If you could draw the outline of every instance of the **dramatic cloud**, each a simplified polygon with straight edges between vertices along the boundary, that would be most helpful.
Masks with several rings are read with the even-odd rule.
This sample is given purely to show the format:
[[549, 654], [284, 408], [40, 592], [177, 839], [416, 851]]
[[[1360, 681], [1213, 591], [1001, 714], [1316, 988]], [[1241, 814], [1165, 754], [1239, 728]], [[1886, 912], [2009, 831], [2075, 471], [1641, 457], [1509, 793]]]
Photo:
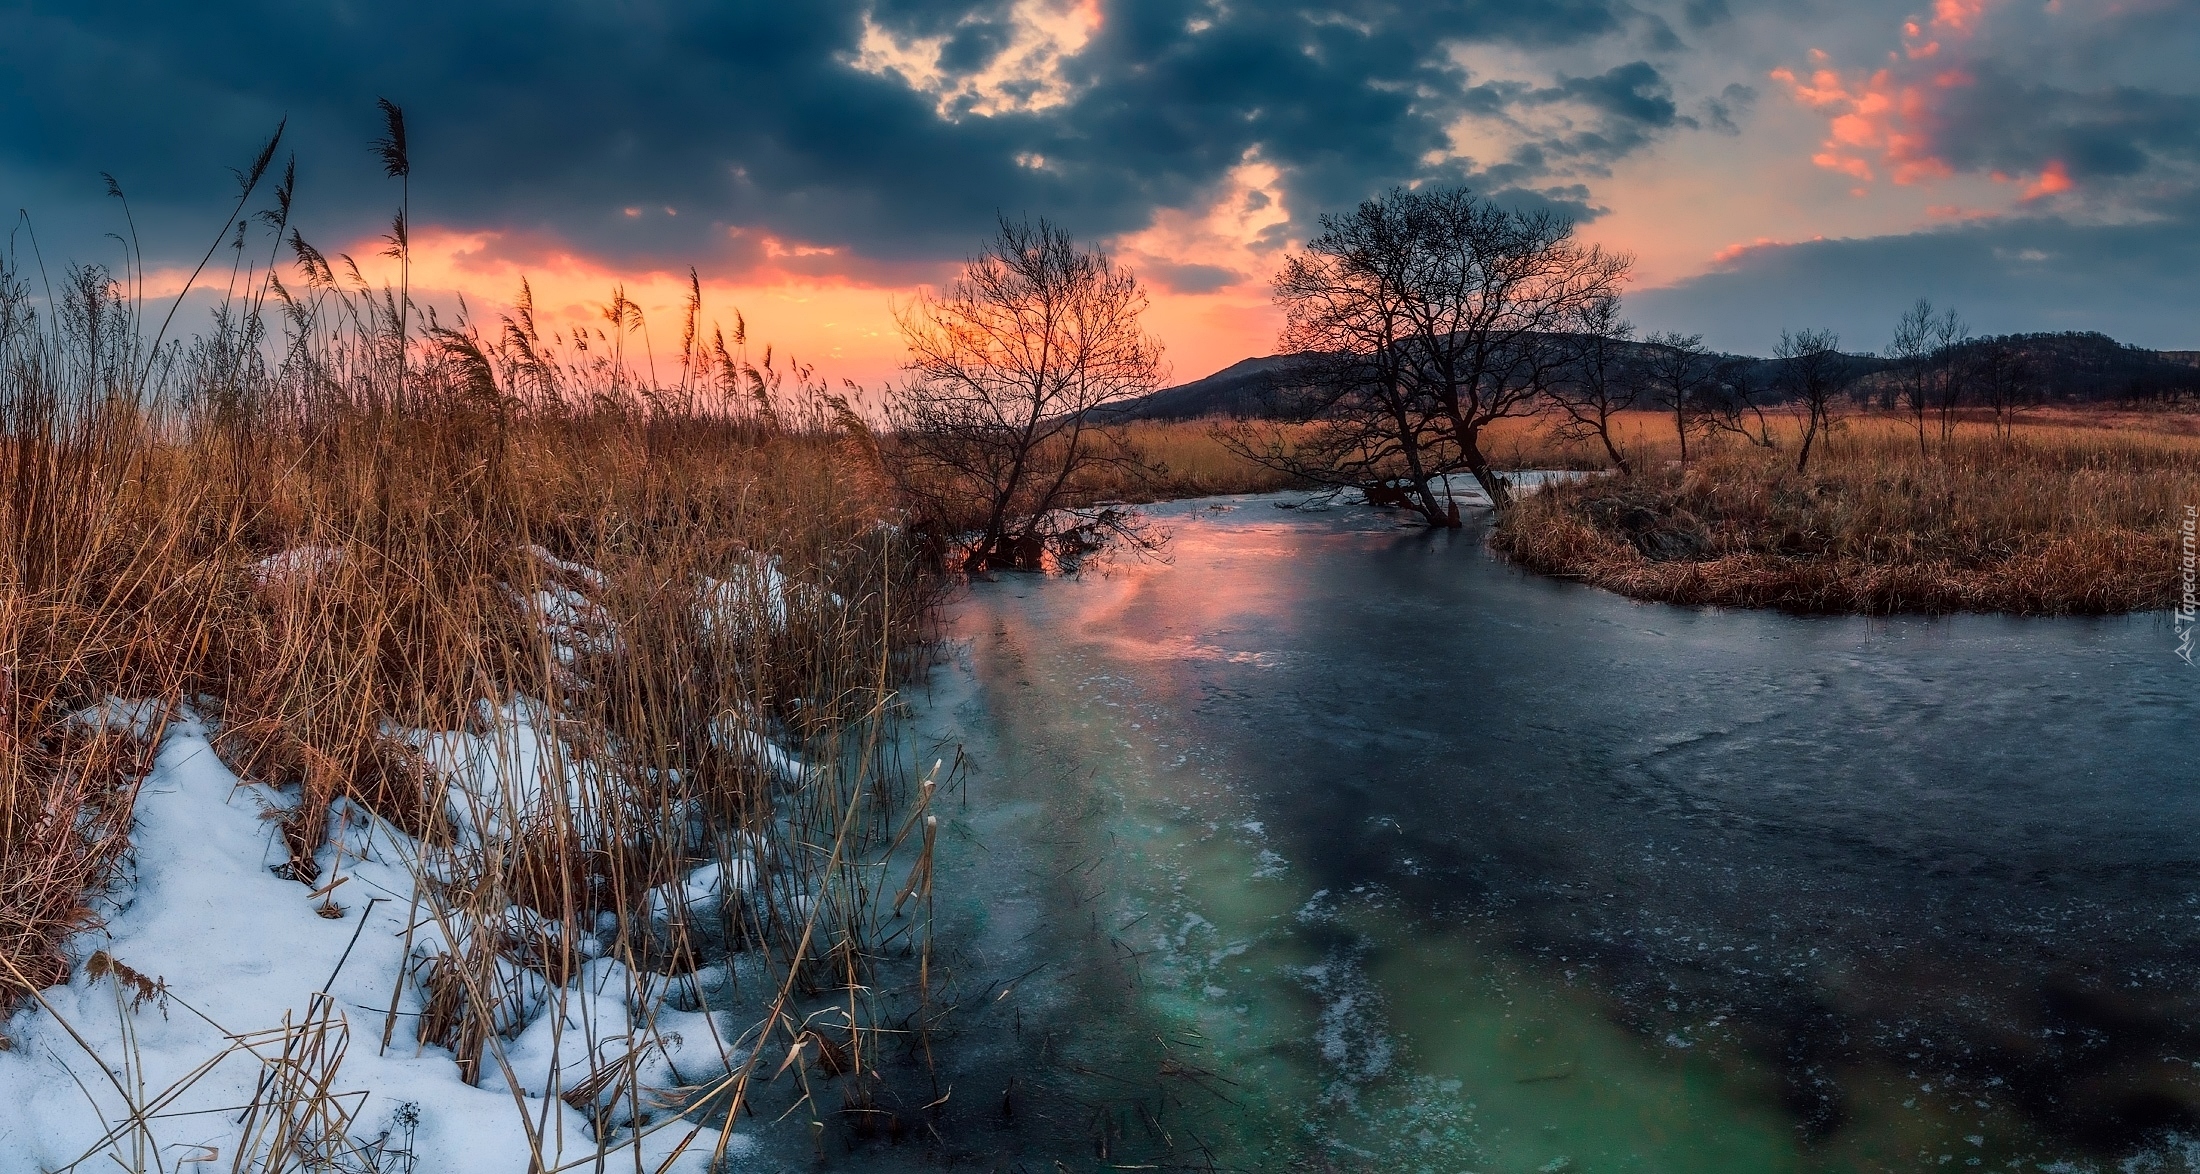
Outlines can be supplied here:
[[[2200, 182], [2200, 93], [2193, 92], [2192, 56], [2164, 58], [2150, 36], [2166, 28], [2173, 49], [2200, 50], [2192, 16], [2169, 22], [2161, 5], [2054, 0], [2041, 9], [1984, 0], [1935, 0], [1931, 13], [1904, 22], [1899, 50], [1889, 50], [1886, 65], [1846, 72], [1823, 50], [1812, 50], [1807, 72], [1781, 66], [1770, 73], [1799, 102], [1828, 115], [1828, 134], [1812, 160], [1866, 185], [1881, 177], [1908, 186], [1975, 172], [2015, 187], [2022, 203], [2063, 195], [2067, 208], [2094, 211], [2156, 209], [2181, 198]], [[2104, 56], [2117, 62], [2115, 69], [2098, 68]]]
[[1897, 317], [1920, 295], [1956, 309], [1979, 331], [2096, 330], [2138, 345], [2167, 349], [2193, 348], [2200, 338], [2195, 317], [2194, 274], [2200, 272], [2200, 241], [2191, 217], [2148, 224], [2080, 225], [2058, 218], [2000, 220], [1914, 234], [1754, 246], [1736, 251], [1718, 271], [1631, 298], [1631, 312], [1646, 328], [1702, 331], [1714, 347], [1765, 354], [1783, 329], [1833, 328], [1851, 351], [1874, 351], [1886, 345]]
[[[2200, 57], [2200, 14], [2189, 5], [2149, 2], [1934, 0], [1927, 9], [1889, 22], [1876, 50], [1860, 15], [1846, 24], [1818, 30], [1825, 43], [1767, 71], [1777, 95], [1820, 120], [1817, 141], [1795, 147], [1853, 202], [1848, 210], [1825, 204], [1811, 232], [1791, 220], [1777, 231], [1735, 235], [1708, 256], [1711, 271], [1638, 294], [1633, 309], [1645, 322], [1704, 330], [1724, 346], [1763, 350], [1788, 326], [1835, 326], [1857, 345], [1876, 346], [1900, 307], [1921, 294], [1959, 303], [1981, 329], [1997, 331], [2085, 328], [2166, 347], [2200, 345], [2200, 95], [2190, 63]], [[1883, 211], [1904, 209], [1908, 224]]]
[[[0, 136], [11, 173], [91, 184], [108, 169], [162, 226], [213, 205], [208, 176], [289, 117], [288, 143], [302, 152], [308, 210], [332, 224], [386, 207], [388, 184], [374, 183], [363, 152], [377, 95], [402, 102], [414, 118], [419, 207], [451, 228], [548, 231], [604, 254], [648, 263], [718, 256], [728, 233], [846, 248], [852, 261], [958, 256], [1000, 210], [1046, 212], [1093, 236], [1145, 227], [1157, 209], [1193, 206], [1251, 155], [1281, 168], [1293, 213], [1356, 199], [1391, 183], [1465, 177], [1447, 130], [1467, 112], [1571, 104], [1596, 113], [1592, 125], [1537, 146], [1563, 160], [1610, 160], [1676, 120], [1656, 69], [1639, 62], [1590, 78], [1503, 79], [1503, 96], [1475, 92], [1448, 47], [1471, 42], [1530, 46], [1582, 42], [1617, 28], [1616, 0], [1448, 4], [1362, 3], [1321, 10], [1230, 4], [1021, 0], [1008, 4], [470, 5], [246, 6], [218, 18], [201, 9], [149, 4], [20, 10], [11, 23], [0, 90], [19, 117]], [[1506, 179], [1531, 183], [1547, 172], [1529, 154], [1506, 161]]]
[[[1934, 223], [2007, 220], [1997, 233], [2190, 228], [2200, 176], [2200, 18], [2188, 0], [1915, 0], [1833, 5], [1776, 0], [1354, 0], [1303, 6], [1227, 0], [948, 0], [522, 5], [260, 3], [220, 7], [140, 3], [11, 4], [0, 49], [0, 181], [56, 253], [103, 259], [124, 225], [99, 173], [115, 174], [155, 265], [197, 259], [231, 197], [228, 175], [280, 122], [299, 159], [302, 227], [325, 247], [370, 252], [397, 199], [366, 153], [379, 95], [405, 104], [414, 129], [414, 210], [427, 274], [479, 305], [523, 273], [578, 291], [621, 275], [670, 292], [695, 264], [721, 301], [830, 309], [834, 331], [806, 326], [817, 353], [849, 355], [864, 378], [890, 370], [892, 296], [948, 275], [1002, 216], [1044, 215], [1114, 249], [1148, 278], [1180, 375], [1196, 375], [1273, 343], [1266, 278], [1320, 215], [1399, 184], [1463, 182], [1511, 203], [1573, 214], [1590, 237], [1642, 254], [1644, 284], [1737, 282], [1772, 253], [1751, 246], [1823, 236], [1900, 244]], [[2071, 273], [2113, 271], [2108, 259], [2034, 243]], [[2163, 307], [2200, 306], [2190, 278], [2154, 286]], [[1834, 253], [1802, 248], [1794, 264], [1835, 264]]]

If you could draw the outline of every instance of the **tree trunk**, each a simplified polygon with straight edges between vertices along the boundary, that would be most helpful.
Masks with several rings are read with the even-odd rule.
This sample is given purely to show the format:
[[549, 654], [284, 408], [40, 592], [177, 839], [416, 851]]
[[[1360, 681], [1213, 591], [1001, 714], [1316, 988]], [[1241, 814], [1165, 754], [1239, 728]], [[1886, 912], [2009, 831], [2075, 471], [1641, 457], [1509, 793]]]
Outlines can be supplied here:
[[1814, 408], [1810, 410], [1806, 426], [1806, 430], [1802, 439], [1796, 470], [1799, 475], [1806, 471], [1814, 440], [1820, 426], [1819, 412]]
[[1417, 510], [1423, 517], [1425, 522], [1433, 528], [1449, 528], [1457, 526], [1455, 509], [1447, 511], [1436, 497], [1429, 478], [1417, 474], [1413, 479], [1414, 488], [1411, 496]]
[[1393, 384], [1388, 401], [1393, 421], [1401, 440], [1401, 450], [1407, 465], [1407, 477], [1413, 488], [1407, 499], [1431, 527], [1447, 526], [1445, 511], [1440, 508], [1429, 486], [1430, 478], [1422, 462], [1420, 447], [1415, 438], [1411, 424], [1400, 405], [1402, 401]]
[[1612, 439], [1608, 420], [1600, 420], [1597, 429], [1597, 434], [1607, 452], [1608, 457], [1621, 475], [1626, 476], [1631, 474], [1631, 467]]
[[974, 544], [965, 560], [965, 573], [976, 573], [997, 565], [1005, 550], [1008, 538], [1006, 531], [1006, 500], [996, 501], [979, 541]]
[[1478, 430], [1463, 431], [1460, 437], [1462, 455], [1475, 478], [1495, 508], [1501, 510], [1508, 507], [1512, 501], [1509, 488], [1504, 480], [1492, 467], [1478, 446]]

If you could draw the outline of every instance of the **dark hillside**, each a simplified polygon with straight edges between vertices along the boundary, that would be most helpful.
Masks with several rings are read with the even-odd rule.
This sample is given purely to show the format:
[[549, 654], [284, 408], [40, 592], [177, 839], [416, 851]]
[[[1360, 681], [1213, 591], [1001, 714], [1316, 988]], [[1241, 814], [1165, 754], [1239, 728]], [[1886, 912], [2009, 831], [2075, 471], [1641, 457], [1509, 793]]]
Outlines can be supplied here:
[[2124, 344], [2097, 332], [2013, 334], [1970, 344], [1972, 351], [1998, 344], [2016, 347], [2031, 368], [2043, 397], [2050, 401], [2085, 402], [2178, 398], [2200, 395], [2200, 352], [2158, 352]]
[[1111, 419], [1175, 421], [1214, 416], [1261, 417], [1271, 412], [1275, 392], [1293, 356], [1279, 355], [1245, 359], [1214, 374], [1109, 407], [1108, 414]]
[[[2012, 349], [2020, 355], [2031, 401], [2085, 403], [2200, 398], [2200, 351], [2154, 351], [2124, 344], [2096, 332], [2046, 332], [1978, 338], [1961, 345], [1962, 359], [1976, 362], [1998, 348]], [[1265, 417], [1275, 414], [1294, 355], [1247, 358], [1213, 374], [1110, 407], [1106, 416], [1117, 421], [1147, 420], [1174, 421], [1216, 416]], [[1740, 355], [1712, 354], [1707, 360], [1754, 389], [1759, 403], [1779, 402], [1778, 365], [1774, 359]], [[1876, 355], [1852, 355], [1850, 365], [1858, 399], [1882, 398], [1893, 363]], [[1633, 346], [1648, 351], [1648, 343]]]

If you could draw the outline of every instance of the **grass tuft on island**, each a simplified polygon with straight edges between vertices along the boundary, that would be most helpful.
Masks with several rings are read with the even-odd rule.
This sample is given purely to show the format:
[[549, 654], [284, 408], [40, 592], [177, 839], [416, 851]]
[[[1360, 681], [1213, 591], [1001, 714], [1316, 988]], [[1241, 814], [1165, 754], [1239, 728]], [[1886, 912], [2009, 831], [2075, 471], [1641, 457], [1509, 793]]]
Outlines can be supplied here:
[[1593, 477], [1524, 497], [1497, 521], [1492, 546], [1530, 570], [1589, 583], [1637, 599], [1695, 605], [1770, 608], [1806, 613], [2004, 612], [2031, 615], [2105, 614], [2173, 607], [2178, 593], [2179, 522], [2200, 500], [2200, 444], [2178, 415], [2102, 429], [2084, 420], [2026, 424], [1998, 436], [1986, 423], [1960, 423], [1946, 440], [1931, 434], [1923, 446], [1906, 421], [1885, 417], [1849, 417], [1804, 474], [1796, 472], [1793, 443], [1773, 449], [1732, 441], [1693, 458], [1685, 468], [1662, 452], [1641, 454], [1633, 474]]

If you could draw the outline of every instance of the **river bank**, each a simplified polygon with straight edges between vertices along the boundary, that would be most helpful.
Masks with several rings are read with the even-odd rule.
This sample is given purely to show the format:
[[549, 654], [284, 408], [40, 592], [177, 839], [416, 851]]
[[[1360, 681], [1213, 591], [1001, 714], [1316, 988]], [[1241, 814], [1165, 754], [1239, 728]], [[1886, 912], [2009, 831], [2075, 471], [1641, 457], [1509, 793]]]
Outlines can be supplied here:
[[[1527, 569], [1649, 601], [1829, 614], [1977, 611], [2029, 615], [2108, 614], [2173, 607], [2180, 594], [2181, 523], [2200, 502], [2200, 443], [2191, 414], [2066, 410], [2018, 423], [2002, 434], [1984, 421], [1958, 421], [1945, 440], [1934, 429], [1922, 447], [1909, 420], [1880, 415], [1848, 415], [1818, 439], [1806, 471], [1795, 469], [1799, 438], [1790, 420], [1771, 421], [1768, 447], [1732, 435], [1693, 439], [1690, 462], [1682, 466], [1669, 415], [1625, 412], [1613, 427], [1632, 469], [1521, 498], [1492, 531], [1493, 547]], [[1138, 502], [1293, 488], [1274, 473], [1231, 454], [1204, 422], [1136, 426], [1132, 439], [1162, 472], [1153, 480], [1107, 484], [1106, 494]], [[1503, 469], [1599, 471], [1607, 464], [1600, 451], [1525, 418], [1501, 421], [1488, 446]]]
[[1525, 567], [1643, 600], [1814, 613], [2003, 612], [2024, 615], [2109, 614], [2170, 608], [2180, 596], [2180, 527], [2200, 500], [2200, 440], [2170, 432], [2023, 426], [2007, 437], [1970, 423], [1924, 447], [1893, 420], [1858, 420], [1832, 438], [1805, 472], [1798, 472], [1790, 452], [1728, 442], [1683, 468], [1677, 462], [1639, 465], [1632, 474], [1585, 480], [1525, 499], [1498, 521], [1492, 545]]
[[[0, 892], [0, 1172], [114, 1162], [138, 1171], [217, 1161], [242, 1169], [562, 1169], [620, 1160], [695, 1172], [752, 1144], [734, 1112], [792, 1112], [811, 1149], [825, 1129], [893, 1132], [898, 1117], [863, 1113], [884, 1040], [926, 1039], [897, 1023], [926, 997], [927, 922], [882, 888], [913, 883], [928, 900], [932, 834], [910, 834], [933, 790], [881, 747], [895, 737], [899, 685], [924, 667], [932, 586], [901, 528], [859, 508], [840, 437], [699, 407], [501, 403], [494, 415], [447, 382], [412, 382], [401, 412], [368, 380], [347, 400], [300, 376], [234, 404], [184, 388], [140, 403], [45, 387], [0, 331], [12, 385], [0, 409]], [[821, 1107], [803, 1094], [818, 1072], [848, 1077], [849, 1104]]]

